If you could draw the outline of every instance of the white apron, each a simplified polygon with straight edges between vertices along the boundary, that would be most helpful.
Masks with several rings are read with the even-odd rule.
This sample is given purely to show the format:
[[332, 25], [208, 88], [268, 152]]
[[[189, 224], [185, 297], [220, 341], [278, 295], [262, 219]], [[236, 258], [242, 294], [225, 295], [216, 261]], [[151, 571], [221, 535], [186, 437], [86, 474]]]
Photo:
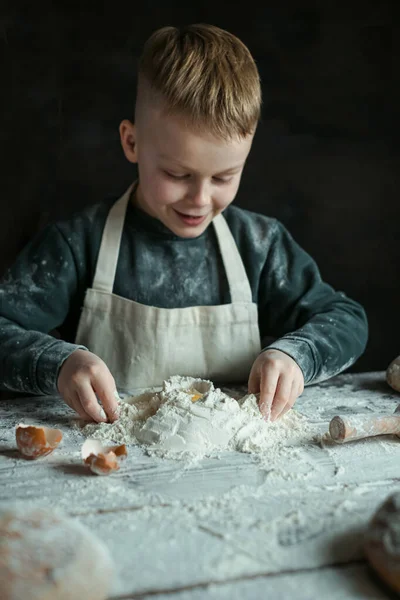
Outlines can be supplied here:
[[250, 285], [235, 241], [223, 216], [219, 214], [212, 222], [215, 230], [230, 289], [231, 304], [170, 309], [147, 306], [114, 294], [113, 289], [126, 211], [133, 185], [111, 208], [104, 229], [92, 288], [87, 289], [76, 337], [76, 343], [83, 345], [104, 360], [115, 379], [118, 389], [127, 391], [139, 388], [161, 385], [162, 381], [173, 375], [184, 375], [209, 379], [218, 382], [246, 382], [253, 362], [261, 350], [257, 305], [253, 303]]

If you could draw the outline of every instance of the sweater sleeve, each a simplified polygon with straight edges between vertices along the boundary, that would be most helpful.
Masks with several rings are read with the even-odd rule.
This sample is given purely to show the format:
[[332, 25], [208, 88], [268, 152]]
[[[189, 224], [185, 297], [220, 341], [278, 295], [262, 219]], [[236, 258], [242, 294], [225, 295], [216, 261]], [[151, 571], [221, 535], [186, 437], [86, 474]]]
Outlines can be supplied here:
[[0, 283], [0, 389], [36, 395], [57, 393], [57, 381], [59, 369], [66, 358], [80, 346], [57, 339], [48, 334], [63, 323], [69, 311], [71, 302], [78, 289], [77, 272], [74, 256], [67, 239], [56, 224], [48, 227], [23, 250], [12, 267], [8, 270]]
[[301, 368], [306, 383], [314, 383], [330, 378], [351, 366], [364, 351], [368, 335], [368, 328], [366, 316], [362, 307], [343, 293], [335, 290], [322, 280], [317, 266], [314, 261], [294, 240], [281, 223], [275, 222], [273, 236], [260, 281], [259, 294], [259, 316], [261, 335], [265, 338], [270, 336], [274, 341], [265, 346], [263, 350], [270, 349], [279, 350], [291, 356]]

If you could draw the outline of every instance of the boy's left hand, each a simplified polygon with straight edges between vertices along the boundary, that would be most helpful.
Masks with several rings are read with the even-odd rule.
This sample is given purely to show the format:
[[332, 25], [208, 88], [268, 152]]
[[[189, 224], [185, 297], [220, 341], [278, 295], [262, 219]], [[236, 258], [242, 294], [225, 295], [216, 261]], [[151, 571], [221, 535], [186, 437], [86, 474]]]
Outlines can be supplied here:
[[285, 414], [294, 404], [298, 396], [300, 396], [304, 389], [304, 379], [302, 371], [295, 361], [289, 355], [277, 350], [271, 349], [263, 352], [258, 356], [254, 363], [249, 377], [248, 388], [250, 393], [260, 393], [259, 407], [264, 418], [274, 421]]

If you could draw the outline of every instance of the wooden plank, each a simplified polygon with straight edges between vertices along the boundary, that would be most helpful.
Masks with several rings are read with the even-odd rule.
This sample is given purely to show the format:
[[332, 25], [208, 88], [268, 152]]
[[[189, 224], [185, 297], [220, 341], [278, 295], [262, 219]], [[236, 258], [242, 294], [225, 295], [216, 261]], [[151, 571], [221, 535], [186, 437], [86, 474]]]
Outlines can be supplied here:
[[111, 596], [110, 600], [234, 600], [258, 600], [265, 598], [284, 600], [309, 600], [323, 598], [331, 600], [386, 600], [390, 597], [385, 589], [371, 573], [369, 568], [363, 564], [353, 564], [337, 567], [330, 567], [300, 572], [289, 572], [272, 576], [253, 576], [222, 583], [213, 582], [181, 589], [173, 588], [158, 594], [156, 589], [146, 594], [130, 593], [126, 595]]
[[[80, 432], [71, 428], [71, 412], [58, 398], [41, 398], [4, 401], [0, 404], [0, 507], [15, 502], [26, 506], [58, 507], [86, 524], [108, 544], [117, 565], [118, 572], [113, 591], [115, 597], [179, 593], [200, 593], [213, 582], [221, 583], [246, 578], [277, 580], [285, 570], [304, 571], [314, 581], [309, 572], [326, 566], [360, 560], [362, 556], [362, 534], [371, 515], [389, 493], [399, 488], [399, 441], [389, 437], [372, 439], [341, 446], [321, 440], [333, 415], [348, 411], [369, 412], [393, 412], [400, 397], [389, 390], [384, 382], [382, 373], [353, 376], [341, 376], [330, 382], [307, 388], [297, 407], [315, 425], [319, 438], [272, 463], [268, 458], [226, 452], [217, 459], [205, 459], [194, 465], [148, 457], [140, 447], [131, 446], [120, 471], [106, 478], [91, 475], [81, 462], [80, 449], [83, 439]], [[64, 440], [55, 453], [41, 460], [32, 462], [21, 459], [15, 449], [14, 424], [28, 419], [34, 423], [60, 427], [64, 432]], [[214, 591], [231, 597], [233, 583], [224, 588], [217, 584]], [[259, 585], [249, 580], [248, 585]]]
[[343, 495], [343, 490], [320, 490], [304, 495], [296, 489], [289, 491], [262, 489], [256, 492], [244, 489], [202, 501], [180, 502], [164, 506], [146, 506], [133, 510], [96, 514], [79, 512], [79, 519], [106, 542], [116, 562], [118, 573], [113, 591], [114, 595], [147, 593], [155, 589], [164, 590], [228, 580], [232, 578], [277, 574], [288, 569], [295, 571], [356, 561], [363, 557], [362, 549], [363, 533], [368, 521], [376, 508], [398, 486], [389, 486], [358, 495], [356, 489]]
[[[93, 504], [94, 508], [105, 508], [115, 505], [116, 488], [120, 497], [135, 500], [135, 495], [150, 494], [154, 497], [161, 494], [163, 502], [173, 499], [193, 498], [225, 491], [237, 485], [260, 485], [268, 478], [272, 485], [291, 486], [294, 478], [299, 486], [305, 483], [319, 485], [351, 484], [355, 482], [371, 482], [383, 479], [392, 480], [400, 475], [397, 466], [400, 444], [397, 438], [376, 438], [340, 446], [325, 441], [322, 446], [311, 439], [308, 447], [297, 449], [297, 455], [284, 457], [272, 464], [268, 459], [237, 453], [226, 453], [218, 459], [205, 459], [193, 467], [178, 462], [148, 458], [138, 447], [130, 446], [128, 459], [119, 473], [106, 481], [86, 477], [87, 471], [81, 465], [79, 451], [84, 438], [69, 426], [72, 413], [60, 401], [53, 398], [41, 398], [35, 400], [20, 400], [2, 403], [0, 407], [0, 499], [37, 497], [37, 483], [44, 493], [49, 492], [56, 498], [64, 498], [68, 506], [79, 488], [91, 502], [91, 496], [97, 496], [100, 501]], [[316, 425], [321, 435], [327, 431], [329, 417], [342, 410], [392, 410], [400, 396], [382, 393], [382, 375], [367, 374], [359, 376], [341, 376], [331, 383], [308, 387], [298, 406]], [[20, 459], [15, 451], [14, 426], [21, 420], [26, 420], [25, 411], [31, 421], [60, 427], [64, 432], [64, 441], [54, 454], [40, 461], [30, 462]], [[321, 401], [322, 394], [327, 394], [327, 399]], [[28, 475], [34, 469], [35, 475]]]
[[[6, 449], [0, 462], [0, 502], [19, 500], [26, 502], [41, 499], [50, 503], [55, 502], [60, 506], [99, 510], [159, 503], [164, 504], [179, 500], [191, 501], [225, 493], [240, 486], [274, 488], [290, 491], [294, 485], [300, 489], [312, 489], [329, 486], [333, 489], [345, 489], [359, 486], [360, 492], [370, 486], [379, 485], [385, 486], [391, 482], [400, 481], [399, 463], [400, 445], [396, 443], [369, 440], [351, 445], [325, 449], [316, 446], [300, 451], [296, 457], [283, 458], [272, 465], [254, 460], [251, 456], [238, 453], [226, 453], [218, 459], [205, 459], [193, 468], [188, 468], [175, 461], [168, 461], [145, 456], [140, 448], [130, 447], [128, 459], [121, 465], [121, 470], [106, 478], [94, 476], [82, 464], [79, 452], [80, 444], [64, 447], [46, 458], [33, 462], [19, 458], [15, 450]], [[300, 455], [304, 458], [306, 462], [300, 462]]]

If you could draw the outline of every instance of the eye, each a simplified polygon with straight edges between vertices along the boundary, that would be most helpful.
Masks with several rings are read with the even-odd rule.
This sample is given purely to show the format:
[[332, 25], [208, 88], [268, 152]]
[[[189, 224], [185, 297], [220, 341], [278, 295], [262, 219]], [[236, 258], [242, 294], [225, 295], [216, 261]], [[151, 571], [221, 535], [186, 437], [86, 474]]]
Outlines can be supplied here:
[[187, 175], [178, 175], [171, 173], [167, 171], [164, 171], [165, 174], [170, 178], [176, 180], [182, 180], [187, 178], [189, 176]]
[[222, 184], [226, 184], [230, 182], [232, 178], [223, 178], [214, 176], [213, 178], [214, 182], [220, 185]]

